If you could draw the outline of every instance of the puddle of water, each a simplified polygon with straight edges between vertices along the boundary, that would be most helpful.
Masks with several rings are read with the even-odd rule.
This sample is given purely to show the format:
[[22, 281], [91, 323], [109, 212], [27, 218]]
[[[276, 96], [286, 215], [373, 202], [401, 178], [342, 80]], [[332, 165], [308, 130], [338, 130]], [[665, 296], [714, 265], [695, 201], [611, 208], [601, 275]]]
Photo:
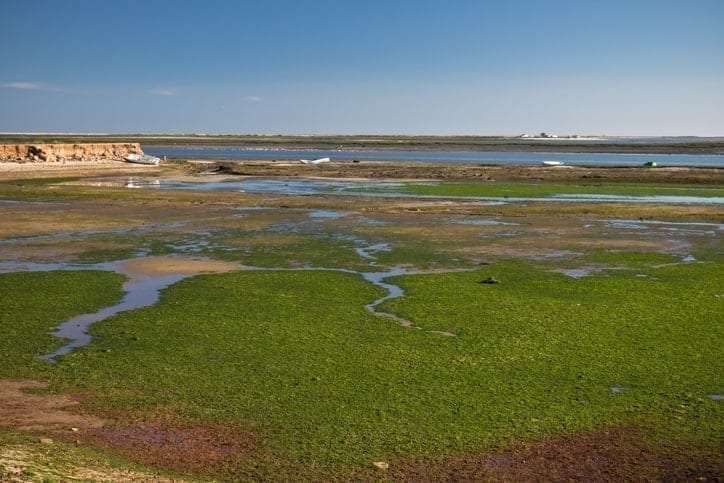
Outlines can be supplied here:
[[518, 223], [508, 222], [502, 221], [498, 219], [490, 218], [464, 218], [460, 219], [450, 219], [446, 220], [446, 223], [453, 224], [465, 225], [486, 226], [515, 226], [519, 225]]
[[704, 235], [716, 236], [718, 231], [724, 231], [724, 224], [711, 223], [705, 222], [671, 222], [656, 220], [628, 220], [615, 219], [605, 221], [604, 225], [608, 227], [620, 229], [645, 230], [650, 230], [654, 229], [658, 231], [673, 232], [679, 234]]
[[709, 398], [715, 401], [719, 401], [724, 400], [724, 394], [711, 394], [707, 396], [709, 397]]
[[334, 220], [342, 218], [350, 214], [349, 212], [340, 211], [336, 210], [314, 210], [309, 213], [309, 217], [315, 219], [327, 219]]
[[583, 268], [569, 269], [558, 269], [554, 271], [560, 273], [561, 273], [569, 277], [576, 279], [580, 279], [591, 275], [596, 272], [600, 270], [588, 267], [581, 267]]
[[124, 187], [129, 188], [161, 188], [161, 181], [157, 179], [131, 178], [125, 183]]
[[[575, 279], [579, 279], [597, 274], [609, 270], [624, 270], [628, 268], [624, 266], [594, 265], [590, 265], [571, 269], [563, 269], [565, 268], [551, 270], [554, 272], [560, 273]], [[648, 277], [644, 274], [637, 274], [636, 277]]]
[[631, 390], [631, 388], [623, 386], [611, 386], [610, 391], [614, 394], [618, 394], [626, 392]]

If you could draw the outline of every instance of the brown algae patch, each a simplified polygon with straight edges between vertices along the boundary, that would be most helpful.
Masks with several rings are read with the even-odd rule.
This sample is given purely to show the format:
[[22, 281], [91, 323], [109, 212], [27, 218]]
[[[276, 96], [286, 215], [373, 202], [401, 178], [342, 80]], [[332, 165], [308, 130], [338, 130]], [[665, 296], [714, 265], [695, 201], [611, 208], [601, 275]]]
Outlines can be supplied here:
[[37, 390], [47, 388], [46, 384], [31, 380], [0, 379], [0, 427], [30, 431], [41, 431], [53, 434], [69, 434], [74, 428], [78, 433], [103, 426], [104, 420], [93, 416], [78, 414], [73, 411], [80, 403], [67, 394], [32, 394], [26, 390]]
[[[45, 389], [47, 384], [31, 380], [1, 379], [0, 384], [0, 428], [34, 432], [46, 436], [117, 450], [135, 461], [161, 467], [189, 471], [202, 471], [210, 468], [221, 469], [228, 465], [238, 465], [250, 455], [256, 446], [254, 434], [232, 424], [207, 423], [202, 425], [181, 425], [166, 417], [148, 422], [115, 421], [77, 412], [80, 402], [69, 394], [33, 394], [26, 391]], [[35, 468], [33, 462], [42, 456], [44, 446], [52, 447], [53, 439], [42, 437], [43, 445], [18, 445], [11, 450], [7, 447], [0, 449], [0, 479], [21, 474], [23, 469], [36, 469], [42, 474], [53, 475], [64, 479], [76, 474], [81, 468], [66, 467], [53, 469], [55, 450], [47, 457], [47, 466]], [[150, 481], [151, 476], [101, 465], [96, 471], [78, 473], [81, 479], [104, 481], [125, 481], [135, 474], [139, 481]], [[27, 481], [22, 479], [9, 481]]]
[[234, 424], [210, 423], [199, 425], [179, 424], [167, 419], [147, 422], [140, 422], [130, 425], [117, 423], [94, 429], [83, 439], [98, 446], [119, 450], [134, 461], [164, 468], [185, 471], [222, 471], [227, 467], [239, 467], [253, 453], [256, 446], [256, 436]]
[[721, 455], [716, 449], [671, 445], [654, 444], [634, 428], [618, 427], [577, 434], [553, 437], [539, 442], [522, 444], [507, 450], [489, 451], [434, 462], [414, 461], [391, 462], [386, 475], [393, 481], [696, 481], [718, 481], [722, 473]]

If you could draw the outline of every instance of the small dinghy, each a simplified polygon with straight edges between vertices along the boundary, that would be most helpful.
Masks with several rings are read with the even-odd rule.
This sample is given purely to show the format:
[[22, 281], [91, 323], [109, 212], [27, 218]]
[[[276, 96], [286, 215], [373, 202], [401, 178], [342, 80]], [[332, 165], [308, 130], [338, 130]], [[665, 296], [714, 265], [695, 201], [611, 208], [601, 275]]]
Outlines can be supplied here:
[[150, 165], [158, 165], [160, 161], [160, 158], [153, 156], [145, 154], [140, 154], [133, 153], [126, 155], [123, 159], [127, 162], [139, 164]]

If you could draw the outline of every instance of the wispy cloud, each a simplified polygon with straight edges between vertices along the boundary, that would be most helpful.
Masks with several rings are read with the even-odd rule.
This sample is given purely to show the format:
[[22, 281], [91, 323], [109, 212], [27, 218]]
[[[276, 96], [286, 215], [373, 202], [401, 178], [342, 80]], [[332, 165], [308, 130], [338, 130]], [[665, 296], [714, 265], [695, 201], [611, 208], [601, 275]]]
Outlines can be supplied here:
[[256, 96], [251, 95], [249, 96], [244, 97], [244, 100], [248, 102], [255, 103], [262, 102], [263, 100], [263, 98]]
[[52, 87], [40, 82], [31, 82], [24, 81], [20, 82], [10, 82], [2, 84], [2, 87], [14, 89], [31, 90], [54, 90]]
[[174, 96], [178, 94], [178, 91], [174, 89], [166, 88], [156, 88], [149, 91], [151, 94], [163, 96]]

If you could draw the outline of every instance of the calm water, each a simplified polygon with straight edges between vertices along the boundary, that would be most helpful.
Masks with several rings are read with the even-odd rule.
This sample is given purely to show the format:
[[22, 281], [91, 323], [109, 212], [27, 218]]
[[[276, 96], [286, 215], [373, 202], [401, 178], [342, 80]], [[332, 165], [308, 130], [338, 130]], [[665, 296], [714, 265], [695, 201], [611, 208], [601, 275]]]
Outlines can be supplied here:
[[143, 146], [144, 152], [151, 155], [193, 159], [260, 160], [295, 160], [328, 157], [335, 161], [402, 161], [507, 164], [539, 164], [544, 161], [560, 161], [570, 165], [638, 166], [653, 160], [660, 166], [679, 166], [724, 167], [724, 155], [652, 154], [582, 153], [505, 152], [501, 151], [401, 151], [347, 150], [309, 150], [250, 148], [239, 146], [212, 147], [208, 146], [172, 146]]
[[478, 200], [495, 203], [538, 201], [650, 203], [724, 205], [724, 197], [716, 196], [688, 196], [683, 189], [681, 195], [650, 195], [642, 196], [612, 195], [592, 193], [568, 194], [558, 194], [536, 197], [457, 196], [440, 196], [411, 194], [401, 190], [405, 183], [393, 182], [321, 180], [307, 179], [268, 179], [264, 178], [216, 179], [212, 177], [197, 181], [129, 179], [125, 178], [106, 178], [95, 180], [86, 180], [82, 184], [94, 186], [110, 186], [142, 189], [187, 190], [225, 192], [240, 192], [291, 195], [315, 195], [324, 194], [378, 196], [416, 198], [454, 198]]

